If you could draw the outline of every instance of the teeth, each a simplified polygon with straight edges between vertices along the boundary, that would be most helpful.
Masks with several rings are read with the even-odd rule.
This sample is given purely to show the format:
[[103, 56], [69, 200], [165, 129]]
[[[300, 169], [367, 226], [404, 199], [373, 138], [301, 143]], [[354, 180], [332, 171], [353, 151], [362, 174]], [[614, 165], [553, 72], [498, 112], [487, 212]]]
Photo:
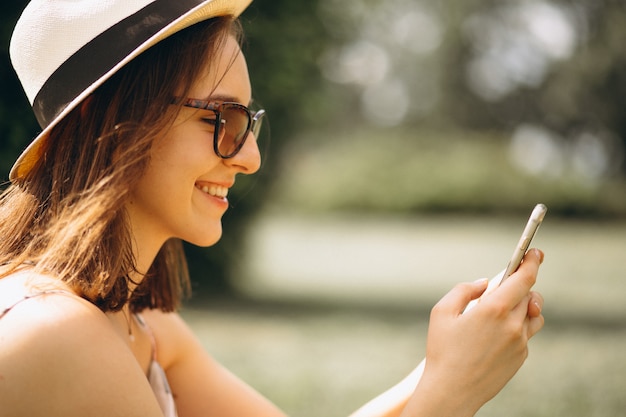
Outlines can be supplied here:
[[203, 185], [200, 189], [201, 191], [210, 195], [222, 198], [226, 197], [228, 193], [228, 188], [222, 186], [216, 185]]

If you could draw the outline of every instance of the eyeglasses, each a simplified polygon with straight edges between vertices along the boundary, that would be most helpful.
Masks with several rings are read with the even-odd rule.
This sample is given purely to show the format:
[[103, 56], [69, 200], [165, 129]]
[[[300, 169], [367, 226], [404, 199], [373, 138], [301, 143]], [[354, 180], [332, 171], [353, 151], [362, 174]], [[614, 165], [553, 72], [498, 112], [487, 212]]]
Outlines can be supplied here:
[[[262, 119], [266, 111], [262, 109], [254, 111], [241, 104], [232, 102], [214, 102], [198, 99], [188, 98], [183, 100], [182, 105], [186, 107], [212, 111], [216, 117], [212, 118], [205, 118], [204, 121], [214, 126], [214, 151], [221, 158], [226, 159], [234, 157], [241, 149], [244, 145], [249, 133], [252, 132], [257, 138], [260, 131]], [[175, 99], [176, 102], [181, 99]]]

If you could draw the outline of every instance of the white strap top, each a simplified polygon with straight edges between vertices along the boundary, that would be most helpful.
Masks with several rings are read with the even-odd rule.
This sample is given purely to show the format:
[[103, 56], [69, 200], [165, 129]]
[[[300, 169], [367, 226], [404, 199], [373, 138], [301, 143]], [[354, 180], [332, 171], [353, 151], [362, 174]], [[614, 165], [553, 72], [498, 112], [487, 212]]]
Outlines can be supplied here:
[[[138, 320], [148, 331], [150, 335], [152, 343], [152, 359], [147, 377], [150, 384], [163, 413], [164, 417], [177, 417], [177, 413], [173, 396], [165, 372], [158, 362], [156, 354], [156, 343], [151, 330], [139, 315], [136, 316]], [[76, 295], [67, 290], [47, 290], [27, 295], [10, 305], [0, 309], [0, 320], [12, 309], [19, 304], [31, 298], [49, 294], [62, 294], [74, 296]]]
[[148, 374], [148, 379], [158, 402], [165, 417], [177, 417], [177, 412], [172, 392], [168, 383], [166, 375], [163, 369], [160, 365], [157, 359], [157, 348], [155, 339], [152, 331], [150, 328], [139, 314], [134, 314], [138, 322], [147, 330], [150, 335], [152, 346], [152, 359]]

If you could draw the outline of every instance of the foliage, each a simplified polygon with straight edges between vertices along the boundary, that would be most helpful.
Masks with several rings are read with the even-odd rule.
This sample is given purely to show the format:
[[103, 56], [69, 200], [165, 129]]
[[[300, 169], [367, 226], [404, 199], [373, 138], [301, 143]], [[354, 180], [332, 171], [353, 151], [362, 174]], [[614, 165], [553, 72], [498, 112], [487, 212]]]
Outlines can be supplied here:
[[[623, 115], [626, 93], [626, 59], [622, 45], [626, 30], [626, 7], [623, 2], [611, 0], [534, 0], [526, 2], [485, 0], [432, 2], [403, 0], [319, 0], [322, 19], [333, 38], [331, 48], [324, 53], [320, 62], [323, 73], [343, 93], [333, 96], [342, 100], [344, 111], [335, 123], [356, 122], [370, 126], [427, 126], [437, 128], [448, 126], [479, 132], [497, 130], [505, 140], [515, 137], [518, 142], [527, 140], [528, 135], [518, 135], [531, 129], [541, 134], [535, 141], [554, 149], [561, 175], [567, 175], [569, 166], [573, 166], [598, 182], [623, 174], [625, 170], [626, 120]], [[555, 172], [556, 163], [544, 169]], [[542, 157], [528, 154], [529, 159]]]
[[[232, 275], [237, 264], [241, 261], [243, 241], [247, 230], [265, 199], [268, 187], [277, 174], [277, 167], [283, 145], [289, 138], [292, 131], [307, 118], [309, 102], [301, 98], [318, 96], [321, 79], [314, 64], [324, 38], [319, 23], [309, 18], [314, 14], [315, 2], [295, 2], [287, 0], [278, 0], [270, 2], [256, 2], [241, 16], [246, 36], [244, 51], [249, 67], [255, 102], [264, 107], [268, 113], [264, 125], [269, 125], [272, 129], [264, 129], [259, 140], [263, 156], [263, 164], [260, 172], [251, 177], [237, 177], [237, 185], [229, 197], [232, 207], [223, 218], [224, 234], [219, 244], [207, 249], [187, 246], [192, 277], [197, 279], [197, 292], [213, 292], [222, 290], [231, 291]], [[204, 271], [211, 271], [209, 281]]]
[[[385, 140], [385, 129], [401, 126], [408, 129], [466, 131], [465, 152], [485, 151], [494, 155], [508, 147], [518, 149], [517, 164], [527, 170], [521, 174], [508, 170], [508, 187], [535, 183], [560, 195], [564, 213], [603, 214], [622, 210], [621, 204], [603, 196], [607, 210], [597, 210], [598, 196], [622, 194], [626, 140], [626, 118], [622, 115], [626, 93], [626, 54], [622, 44], [626, 34], [626, 7], [621, 0], [533, 0], [528, 2], [483, 0], [428, 2], [424, 0], [368, 0], [256, 1], [241, 17], [248, 38], [244, 50], [248, 60], [255, 99], [267, 109], [272, 129], [265, 132], [260, 142], [265, 149], [263, 170], [252, 178], [240, 178], [231, 198], [234, 208], [224, 217], [224, 239], [211, 249], [188, 248], [192, 275], [203, 281], [204, 271], [211, 271], [210, 281], [215, 288], [228, 289], [233, 266], [238, 261], [242, 240], [257, 211], [277, 195], [269, 192], [272, 183], [284, 185], [295, 163], [307, 148], [291, 147], [287, 154], [285, 144], [305, 138], [315, 144], [335, 143], [364, 131], [340, 134], [358, 126]], [[0, 103], [0, 171], [3, 181], [16, 155], [39, 130], [9, 62], [6, 53], [0, 57], [1, 98]], [[477, 209], [487, 207], [525, 211], [528, 202], [511, 198], [506, 206], [491, 206], [498, 202], [486, 187], [467, 187], [466, 181], [484, 176], [483, 166], [474, 171], [466, 170], [439, 187], [440, 192], [421, 196], [408, 186], [393, 210]], [[5, 4], [0, 22], [0, 42], [7, 46], [12, 28], [26, 0], [16, 0]], [[350, 200], [348, 190], [357, 186], [342, 186], [343, 208], [365, 208], [373, 202]], [[396, 151], [407, 159], [422, 152], [410, 147]], [[366, 168], [357, 174], [378, 182], [376, 171]], [[490, 151], [483, 148], [485, 133], [498, 148]], [[572, 174], [586, 178], [574, 185]], [[544, 185], [541, 178], [561, 178]], [[337, 158], [338, 173], [345, 169]], [[446, 141], [447, 132], [438, 138]], [[360, 165], [371, 164], [367, 158]], [[368, 208], [384, 209], [374, 204]]]
[[[0, 54], [0, 82], [2, 94], [0, 98], [0, 181], [8, 180], [8, 172], [18, 154], [36, 134], [38, 127], [37, 123], [28, 103], [27, 99], [11, 66], [8, 53]], [[9, 2], [3, 6], [3, 12], [0, 16], [0, 43], [5, 51], [8, 51], [9, 40], [16, 20], [27, 2], [23, 0]]]
[[[275, 174], [271, 161], [279, 158], [281, 146], [287, 139], [291, 130], [308, 117], [310, 102], [317, 100], [321, 78], [316, 70], [315, 61], [324, 40], [321, 24], [310, 16], [315, 16], [315, 2], [268, 1], [256, 2], [242, 15], [242, 21], [247, 34], [247, 41], [244, 49], [250, 66], [255, 98], [267, 111], [273, 129], [264, 131], [260, 140], [260, 147], [265, 149], [264, 162], [261, 172], [250, 178], [237, 178], [237, 186], [229, 196], [232, 207], [224, 217], [224, 236], [218, 244], [208, 249], [186, 246], [192, 277], [198, 281], [194, 283], [195, 291], [230, 291], [230, 277], [233, 265], [238, 262], [245, 231], [253, 218], [253, 214], [262, 203], [267, 185]], [[9, 170], [18, 154], [40, 130], [15, 74], [10, 64], [8, 54], [4, 53], [0, 59], [0, 80], [2, 84], [2, 96], [0, 100], [0, 172], [4, 182], [7, 178]], [[24, 0], [15, 0], [6, 5], [0, 19], [2, 45], [8, 46], [13, 27], [22, 10], [28, 2]], [[301, 97], [310, 97], [311, 101], [303, 101]]]
[[623, 218], [626, 214], [626, 181], [620, 177], [595, 183], [573, 170], [566, 176], [529, 174], [516, 164], [515, 155], [500, 131], [478, 132], [449, 129], [363, 128], [346, 131], [333, 131], [334, 142], [319, 144], [318, 135], [305, 135], [287, 146], [283, 174], [272, 186], [271, 205], [299, 212], [363, 212], [402, 215], [408, 213], [500, 213], [515, 213], [526, 214], [535, 203], [542, 202], [548, 205], [551, 216]]
[[[523, 3], [508, 1], [494, 3], [480, 2], [472, 9], [464, 23], [462, 40], [456, 43], [447, 58], [446, 73], [447, 84], [455, 88], [444, 96], [446, 112], [457, 126], [473, 129], [497, 129], [511, 131], [522, 125], [538, 126], [550, 133], [562, 146], [581, 147], [588, 159], [597, 147], [606, 160], [598, 176], [604, 179], [625, 173], [624, 152], [626, 145], [626, 119], [623, 114], [626, 103], [626, 53], [622, 46], [626, 31], [626, 6], [622, 1], [606, 0], [576, 0], [572, 1], [535, 1]], [[481, 61], [497, 67], [484, 73], [511, 85], [503, 91], [482, 91], [471, 83], [473, 65]], [[496, 58], [501, 62], [517, 60], [531, 62], [525, 65], [519, 62], [510, 65], [498, 64]]]

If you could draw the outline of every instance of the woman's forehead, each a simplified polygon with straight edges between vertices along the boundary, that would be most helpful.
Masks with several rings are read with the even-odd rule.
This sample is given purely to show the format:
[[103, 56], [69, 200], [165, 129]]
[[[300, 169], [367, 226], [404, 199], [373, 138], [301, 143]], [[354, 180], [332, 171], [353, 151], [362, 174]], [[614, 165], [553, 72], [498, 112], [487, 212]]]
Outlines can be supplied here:
[[190, 93], [193, 98], [198, 98], [207, 100], [224, 101], [232, 101], [244, 104], [250, 103], [251, 97], [251, 88], [247, 65], [243, 54], [237, 42], [234, 37], [229, 36], [221, 50], [217, 53], [215, 59], [210, 61], [207, 68], [203, 73], [204, 75], [194, 83]]

